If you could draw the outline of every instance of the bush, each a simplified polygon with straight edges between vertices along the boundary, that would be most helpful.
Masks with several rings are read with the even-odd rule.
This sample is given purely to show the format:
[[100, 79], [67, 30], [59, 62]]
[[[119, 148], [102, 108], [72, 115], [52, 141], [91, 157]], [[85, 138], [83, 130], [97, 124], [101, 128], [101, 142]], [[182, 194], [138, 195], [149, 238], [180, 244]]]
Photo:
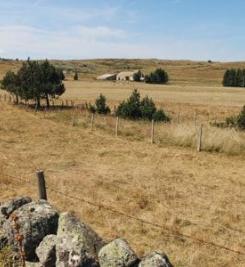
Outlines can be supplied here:
[[109, 107], [106, 103], [106, 97], [104, 95], [100, 94], [100, 95], [97, 99], [96, 98], [95, 105], [93, 105], [89, 104], [88, 109], [90, 112], [94, 113], [103, 114], [107, 114], [111, 112]]
[[157, 69], [153, 72], [148, 75], [145, 76], [145, 82], [148, 83], [162, 84], [166, 84], [169, 80], [169, 78], [168, 73], [164, 70], [160, 68], [158, 69]]
[[224, 73], [223, 82], [223, 86], [236, 87], [245, 87], [245, 69], [229, 69]]
[[116, 115], [121, 117], [135, 120], [138, 119], [142, 119], [151, 120], [153, 119], [157, 121], [163, 121], [167, 122], [171, 120], [165, 115], [165, 114], [163, 110], [157, 110], [155, 104], [152, 99], [147, 96], [142, 99], [142, 102], [140, 99], [140, 93], [135, 89], [132, 93], [128, 100], [121, 102], [116, 111]]
[[245, 106], [243, 106], [242, 110], [238, 116], [237, 119], [237, 127], [242, 130], [245, 130]]
[[233, 127], [241, 130], [245, 130], [245, 107], [244, 105], [241, 111], [238, 116], [234, 116], [226, 118], [225, 123], [219, 124], [214, 125], [218, 127], [221, 125], [224, 127]]
[[152, 120], [153, 116], [154, 112], [155, 114], [157, 110], [155, 104], [152, 99], [147, 96], [141, 101], [140, 107], [141, 113], [142, 118], [150, 120]]
[[134, 73], [133, 78], [134, 81], [139, 82], [140, 82], [142, 77], [143, 77], [143, 73], [141, 71], [137, 71], [139, 72]]
[[169, 122], [170, 120], [170, 119], [161, 108], [160, 110], [158, 110], [153, 114], [152, 119], [155, 121], [162, 121]]

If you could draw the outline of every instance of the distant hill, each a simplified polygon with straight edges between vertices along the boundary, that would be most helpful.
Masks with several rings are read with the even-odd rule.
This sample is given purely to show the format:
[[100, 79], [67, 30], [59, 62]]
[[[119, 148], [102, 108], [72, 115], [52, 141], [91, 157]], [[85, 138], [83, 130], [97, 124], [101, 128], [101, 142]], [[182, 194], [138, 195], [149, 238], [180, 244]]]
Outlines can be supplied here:
[[[237, 68], [245, 68], [245, 62], [229, 62], [229, 63], [196, 61], [182, 60], [169, 60], [147, 59], [95, 59], [91, 60], [51, 60], [56, 66], [60, 67], [66, 71], [68, 79], [72, 77], [75, 70], [78, 72], [81, 79], [94, 79], [99, 75], [106, 73], [121, 72], [119, 71], [141, 69], [145, 74], [157, 68], [164, 68], [170, 74], [170, 82], [174, 84], [192, 85], [220, 85], [222, 81], [223, 75], [225, 70], [232, 67]], [[7, 70], [17, 70], [21, 64], [21, 61], [11, 60], [0, 60], [0, 80]]]

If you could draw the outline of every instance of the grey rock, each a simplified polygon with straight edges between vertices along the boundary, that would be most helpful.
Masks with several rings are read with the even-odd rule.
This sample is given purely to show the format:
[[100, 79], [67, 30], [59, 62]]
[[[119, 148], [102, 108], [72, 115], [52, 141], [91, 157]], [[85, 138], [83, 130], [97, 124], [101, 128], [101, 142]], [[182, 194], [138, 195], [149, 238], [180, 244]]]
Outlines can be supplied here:
[[143, 258], [139, 265], [139, 267], [173, 267], [173, 266], [170, 262], [168, 258], [164, 253], [152, 252], [152, 253]]
[[[24, 236], [23, 245], [27, 261], [37, 261], [37, 257], [35, 253], [35, 250], [46, 235], [55, 234], [57, 233], [58, 223], [58, 212], [47, 202], [41, 199], [41, 201], [29, 203], [17, 209], [14, 214], [16, 215], [18, 219], [17, 222], [20, 227], [20, 234]], [[7, 235], [9, 244], [14, 245], [16, 248], [18, 245], [15, 239], [15, 235], [11, 220], [9, 220], [4, 223], [3, 227]]]
[[127, 267], [136, 266], [137, 262], [139, 261], [137, 256], [133, 250], [130, 247], [126, 240], [122, 239], [117, 239], [104, 246], [99, 252], [99, 262], [101, 267]]
[[74, 267], [86, 267], [99, 266], [97, 260], [97, 254], [101, 247], [105, 244], [103, 240], [88, 226], [80, 221], [68, 212], [60, 214], [58, 231], [57, 235], [56, 254], [57, 259], [56, 262], [56, 266], [63, 267], [69, 266]]
[[36, 253], [38, 257], [39, 261], [43, 267], [55, 267], [56, 257], [56, 248], [57, 236], [55, 235], [49, 235], [45, 237], [44, 238], [36, 250]]
[[7, 236], [2, 232], [1, 231], [0, 229], [0, 250], [4, 248], [7, 244], [8, 242]]
[[13, 212], [22, 206], [31, 202], [32, 200], [31, 198], [27, 197], [20, 197], [13, 199], [13, 200], [2, 203], [1, 202], [0, 209], [0, 228], [4, 223], [9, 217]]

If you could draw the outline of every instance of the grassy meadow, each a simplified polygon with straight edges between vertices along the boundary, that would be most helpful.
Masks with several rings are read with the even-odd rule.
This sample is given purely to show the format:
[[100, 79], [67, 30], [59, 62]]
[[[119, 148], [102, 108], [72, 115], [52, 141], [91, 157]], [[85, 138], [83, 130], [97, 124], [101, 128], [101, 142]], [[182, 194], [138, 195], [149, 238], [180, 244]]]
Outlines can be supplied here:
[[[143, 255], [153, 250], [163, 250], [176, 267], [217, 266], [245, 266], [245, 256], [175, 235], [176, 231], [202, 240], [245, 253], [245, 183], [244, 179], [245, 141], [245, 133], [229, 129], [221, 129], [210, 126], [210, 122], [222, 121], [228, 116], [237, 114], [245, 103], [245, 90], [220, 87], [223, 70], [232, 63], [213, 63], [181, 61], [179, 62], [150, 60], [143, 63], [139, 60], [126, 61], [114, 60], [96, 60], [92, 61], [61, 62], [55, 60], [55, 64], [80, 71], [80, 81], [72, 81], [71, 76], [65, 82], [67, 90], [61, 99], [55, 100], [55, 105], [60, 105], [61, 101], [72, 100], [77, 104], [94, 101], [101, 92], [105, 95], [112, 110], [122, 100], [129, 96], [134, 88], [138, 88], [142, 96], [147, 95], [153, 98], [159, 107], [163, 107], [173, 120], [171, 124], [155, 124], [155, 145], [150, 143], [151, 122], [135, 122], [124, 120], [119, 120], [119, 136], [115, 136], [115, 116], [95, 116], [94, 126], [91, 130], [91, 116], [88, 112], [70, 109], [62, 110], [58, 108], [48, 112], [42, 111], [36, 113], [24, 106], [16, 106], [0, 101], [0, 201], [21, 195], [29, 195], [36, 199], [38, 195], [35, 174], [36, 169], [43, 169], [46, 175], [49, 201], [60, 209], [73, 211], [83, 220], [91, 225], [97, 232], [108, 240], [121, 236], [126, 238], [139, 255]], [[170, 84], [165, 86], [133, 83], [98, 82], [94, 80], [97, 74], [129, 66], [133, 68], [153, 69], [154, 64], [165, 66], [173, 78]], [[164, 226], [162, 230], [119, 215], [107, 210], [82, 202], [79, 198], [107, 206], [132, 216]], [[203, 124], [203, 153], [196, 152], [196, 139], [199, 124]], [[0, 62], [0, 76], [9, 68], [18, 68], [18, 62], [8, 67], [6, 62]], [[233, 63], [243, 67], [244, 63]]]

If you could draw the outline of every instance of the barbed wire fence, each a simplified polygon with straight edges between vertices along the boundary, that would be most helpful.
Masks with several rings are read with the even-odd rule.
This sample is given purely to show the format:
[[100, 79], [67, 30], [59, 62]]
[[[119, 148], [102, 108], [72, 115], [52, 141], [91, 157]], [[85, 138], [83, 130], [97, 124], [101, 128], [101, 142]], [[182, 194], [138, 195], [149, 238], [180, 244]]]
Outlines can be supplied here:
[[[68, 199], [72, 201], [77, 201], [97, 208], [106, 212], [114, 213], [116, 215], [136, 222], [142, 225], [147, 225], [157, 229], [161, 230], [161, 233], [167, 236], [171, 236], [175, 238], [180, 238], [188, 240], [192, 242], [225, 251], [238, 255], [245, 256], [245, 251], [237, 250], [214, 242], [199, 238], [193, 237], [192, 235], [183, 233], [173, 228], [146, 220], [119, 210], [114, 207], [107, 205], [95, 202], [88, 199], [76, 196], [74, 194], [65, 192], [58, 189], [56, 185], [50, 182], [47, 183], [45, 177], [43, 170], [36, 170], [36, 181], [28, 179], [23, 179], [11, 175], [7, 175], [11, 180], [16, 182], [16, 184], [10, 183], [17, 191], [21, 186], [31, 186], [33, 189], [38, 191], [39, 200], [40, 199], [48, 200], [48, 194], [47, 192], [56, 194], [63, 198]], [[242, 233], [244, 232], [240, 230], [234, 229], [232, 230]]]

